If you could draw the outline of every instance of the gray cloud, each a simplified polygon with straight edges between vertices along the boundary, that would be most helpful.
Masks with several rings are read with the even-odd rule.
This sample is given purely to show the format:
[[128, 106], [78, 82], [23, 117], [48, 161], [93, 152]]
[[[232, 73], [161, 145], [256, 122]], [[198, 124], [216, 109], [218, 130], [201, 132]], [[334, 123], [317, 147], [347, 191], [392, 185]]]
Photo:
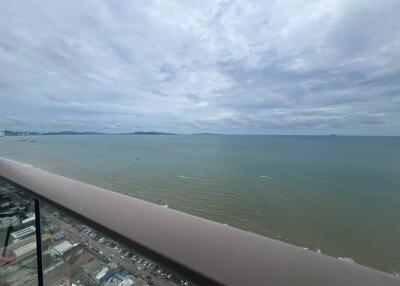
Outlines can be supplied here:
[[365, 134], [400, 134], [400, 23], [398, 19], [399, 1], [389, 0], [383, 5], [379, 0], [274, 1], [141, 1], [70, 1], [66, 2], [29, 0], [0, 3], [0, 128], [48, 130], [65, 129], [123, 132], [138, 129], [186, 132], [279, 133], [313, 134], [320, 133]]

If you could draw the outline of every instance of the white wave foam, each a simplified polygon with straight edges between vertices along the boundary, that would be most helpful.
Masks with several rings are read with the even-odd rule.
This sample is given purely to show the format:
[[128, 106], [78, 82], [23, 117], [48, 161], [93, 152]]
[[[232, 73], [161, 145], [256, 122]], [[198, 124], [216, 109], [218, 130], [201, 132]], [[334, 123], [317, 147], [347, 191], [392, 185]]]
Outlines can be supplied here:
[[163, 205], [163, 207], [168, 208], [170, 206], [167, 204], [165, 205]]
[[347, 257], [338, 257], [338, 259], [339, 259], [346, 262], [352, 263], [356, 262], [351, 258]]
[[7, 158], [3, 158], [6, 160], [12, 163], [12, 162], [21, 164], [22, 166], [27, 167], [35, 168], [41, 170], [43, 170], [39, 168], [27, 163], [17, 160]]
[[183, 179], [198, 180], [203, 180], [205, 179], [195, 177], [185, 176], [180, 175], [176, 177]]
[[263, 178], [272, 179], [273, 179], [273, 177], [264, 175], [263, 175], [259, 177]]

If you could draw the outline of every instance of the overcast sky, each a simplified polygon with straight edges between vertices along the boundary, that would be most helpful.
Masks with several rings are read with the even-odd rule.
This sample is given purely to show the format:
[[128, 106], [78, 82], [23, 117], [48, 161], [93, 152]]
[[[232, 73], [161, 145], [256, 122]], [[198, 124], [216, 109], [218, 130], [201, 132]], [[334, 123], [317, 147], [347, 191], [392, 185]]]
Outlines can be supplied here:
[[400, 135], [400, 0], [254, 1], [99, 1], [47, 1], [13, 0], [0, 2], [0, 129], [48, 131], [61, 130], [123, 132], [131, 131], [216, 132], [247, 134], [371, 134]]

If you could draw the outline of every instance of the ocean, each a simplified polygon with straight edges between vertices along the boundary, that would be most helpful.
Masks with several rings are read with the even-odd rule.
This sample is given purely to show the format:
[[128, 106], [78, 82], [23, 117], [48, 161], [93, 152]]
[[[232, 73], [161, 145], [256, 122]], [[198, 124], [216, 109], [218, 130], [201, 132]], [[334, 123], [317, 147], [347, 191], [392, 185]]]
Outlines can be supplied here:
[[350, 258], [357, 263], [392, 273], [400, 270], [400, 137], [295, 136], [285, 136], [159, 135], [94, 135], [90, 136], [52, 136], [0, 137], [0, 156], [28, 163], [39, 168], [148, 201], [239, 228], [334, 256]]

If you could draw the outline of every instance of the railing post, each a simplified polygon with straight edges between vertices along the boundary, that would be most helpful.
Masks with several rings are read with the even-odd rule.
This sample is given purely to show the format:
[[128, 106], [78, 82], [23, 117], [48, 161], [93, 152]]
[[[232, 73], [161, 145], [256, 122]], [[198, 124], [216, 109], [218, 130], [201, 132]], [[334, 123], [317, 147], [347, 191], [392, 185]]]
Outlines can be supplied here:
[[37, 260], [37, 268], [38, 282], [38, 286], [43, 286], [43, 274], [42, 253], [42, 248], [41, 229], [40, 208], [40, 203], [38, 199], [34, 199], [35, 207], [35, 218], [36, 236], [36, 240]]
[[9, 236], [10, 238], [11, 231], [13, 231], [13, 227], [12, 225], [8, 227], [7, 230], [6, 236], [4, 244], [2, 256], [5, 257], [7, 253], [7, 249], [9, 241]]

